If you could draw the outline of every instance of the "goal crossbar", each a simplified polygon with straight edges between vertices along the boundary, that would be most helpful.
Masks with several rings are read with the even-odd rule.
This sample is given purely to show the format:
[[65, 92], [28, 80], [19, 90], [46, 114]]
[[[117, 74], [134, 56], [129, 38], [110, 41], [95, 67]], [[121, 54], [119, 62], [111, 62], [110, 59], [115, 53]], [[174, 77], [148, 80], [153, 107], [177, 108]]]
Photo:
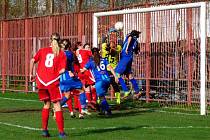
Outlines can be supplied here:
[[114, 11], [102, 12], [94, 13], [93, 16], [93, 46], [96, 47], [97, 47], [98, 43], [98, 33], [97, 35], [98, 27], [98, 17], [105, 16], [118, 15], [127, 14], [140, 13], [151, 12], [167, 10], [172, 10], [188, 8], [200, 8], [200, 20], [199, 18], [200, 24], [200, 36], [201, 40], [200, 47], [200, 89], [200, 114], [202, 115], [206, 115], [206, 107], [207, 109], [206, 102], [206, 58], [206, 14], [206, 3], [204, 2], [199, 2], [197, 3], [193, 3], [183, 4], [173, 5], [154, 7], [147, 8], [127, 9]]

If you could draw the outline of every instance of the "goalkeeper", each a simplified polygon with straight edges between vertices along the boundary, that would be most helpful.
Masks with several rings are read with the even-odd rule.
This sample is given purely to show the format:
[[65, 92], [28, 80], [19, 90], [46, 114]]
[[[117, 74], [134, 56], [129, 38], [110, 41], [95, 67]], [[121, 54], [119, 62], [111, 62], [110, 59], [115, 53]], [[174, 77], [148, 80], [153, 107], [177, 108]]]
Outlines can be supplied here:
[[[111, 28], [108, 33], [108, 36], [103, 37], [102, 40], [102, 48], [101, 52], [102, 58], [106, 58], [111, 66], [112, 66], [113, 69], [115, 69], [119, 61], [119, 55], [121, 51], [122, 47], [121, 48], [121, 43], [122, 41], [118, 38], [117, 41], [117, 46], [114, 41], [109, 41], [109, 38], [111, 34], [115, 34], [116, 33], [118, 37], [118, 35], [118, 33], [116, 29], [112, 28]], [[118, 83], [115, 82], [115, 78], [114, 77], [110, 71], [109, 68], [108, 70], [110, 77], [110, 83], [114, 90], [117, 104], [120, 104], [120, 89]]]

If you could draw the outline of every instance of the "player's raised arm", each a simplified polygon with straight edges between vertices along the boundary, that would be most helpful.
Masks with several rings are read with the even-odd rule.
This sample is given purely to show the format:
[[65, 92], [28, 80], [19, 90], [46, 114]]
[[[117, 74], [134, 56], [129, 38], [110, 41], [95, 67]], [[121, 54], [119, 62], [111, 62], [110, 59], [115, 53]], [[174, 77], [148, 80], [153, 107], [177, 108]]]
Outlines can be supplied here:
[[126, 54], [128, 54], [128, 48], [130, 44], [132, 37], [130, 35], [128, 38], [128, 42], [125, 50]]
[[30, 61], [30, 65], [29, 76], [30, 81], [32, 81], [32, 76], [34, 75], [32, 75], [35, 62], [35, 59], [33, 57]]

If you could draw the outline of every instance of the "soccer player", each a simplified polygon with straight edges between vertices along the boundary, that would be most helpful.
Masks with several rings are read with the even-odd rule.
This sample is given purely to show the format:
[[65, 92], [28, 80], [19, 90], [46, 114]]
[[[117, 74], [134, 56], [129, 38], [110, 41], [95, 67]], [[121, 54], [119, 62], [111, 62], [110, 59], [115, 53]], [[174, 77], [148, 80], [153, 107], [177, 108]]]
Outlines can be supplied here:
[[[102, 41], [102, 47], [101, 54], [102, 52], [102, 57], [107, 59], [109, 63], [112, 67], [114, 69], [115, 69], [119, 61], [119, 55], [121, 51], [121, 44], [120, 46], [119, 42], [117, 46], [114, 41], [110, 41], [108, 44], [105, 37]], [[121, 99], [120, 93], [120, 89], [118, 83], [116, 83], [114, 77], [109, 70], [110, 78], [110, 83], [114, 90], [117, 104], [120, 104], [120, 97]]]
[[115, 70], [116, 73], [119, 78], [119, 83], [121, 84], [123, 91], [127, 91], [125, 93], [125, 97], [126, 97], [130, 94], [129, 90], [126, 85], [124, 81], [120, 75], [128, 75], [128, 77], [130, 81], [135, 92], [135, 96], [133, 97], [139, 98], [141, 94], [137, 82], [132, 75], [131, 68], [132, 67], [133, 55], [134, 51], [137, 55], [139, 49], [138, 46], [138, 41], [139, 35], [141, 32], [134, 30], [132, 30], [126, 37], [124, 43], [123, 41], [123, 46], [120, 57], [120, 60]]
[[[60, 103], [61, 103], [61, 106], [65, 104], [67, 102], [68, 104], [68, 101], [71, 97], [70, 91], [72, 91], [76, 89], [80, 91], [80, 98], [79, 103], [80, 101], [81, 106], [84, 105], [84, 101], [86, 104], [86, 98], [85, 98], [82, 96], [86, 94], [85, 93], [83, 89], [83, 86], [81, 82], [77, 77], [77, 72], [76, 74], [73, 65], [77, 58], [73, 56], [75, 55], [71, 49], [70, 41], [66, 39], [64, 39], [62, 43], [62, 44], [64, 47], [65, 52], [67, 59], [67, 64], [65, 72], [61, 75], [60, 82], [60, 88], [62, 93], [64, 93], [64, 95]], [[79, 113], [80, 111], [79, 118], [83, 119], [83, 115], [81, 110], [79, 106]], [[69, 106], [70, 108], [69, 108], [71, 112], [71, 107], [72, 106]], [[70, 99], [69, 104], [71, 101]], [[69, 105], [71, 105], [70, 103]]]
[[111, 110], [107, 101], [106, 100], [105, 95], [107, 92], [109, 87], [110, 81], [109, 75], [108, 74], [107, 69], [108, 67], [114, 76], [115, 78], [116, 83], [117, 81], [118, 83], [118, 79], [112, 67], [108, 63], [108, 61], [100, 56], [99, 49], [97, 48], [92, 48], [93, 58], [88, 61], [88, 62], [82, 70], [81, 68], [81, 72], [85, 72], [85, 71], [90, 69], [92, 72], [94, 76], [96, 82], [95, 83], [96, 92], [98, 97], [99, 97], [100, 101], [100, 107], [102, 112], [107, 112], [107, 115], [111, 115]]
[[59, 45], [60, 37], [58, 33], [53, 33], [51, 36], [50, 41], [51, 39], [51, 44], [49, 47], [41, 48], [30, 61], [30, 80], [32, 80], [32, 74], [35, 63], [38, 63], [38, 65], [36, 73], [36, 83], [37, 83], [39, 99], [44, 102], [44, 105], [42, 111], [42, 136], [47, 137], [51, 136], [50, 135], [48, 130], [49, 110], [52, 102], [54, 106], [55, 111], [56, 121], [59, 132], [59, 137], [65, 139], [66, 135], [64, 131], [64, 122], [62, 109], [60, 105], [61, 96], [59, 86], [59, 82], [60, 74], [61, 74], [65, 71], [66, 63], [66, 57], [63, 51], [61, 50]]
[[[93, 77], [91, 72], [88, 70], [83, 73], [79, 73], [78, 76], [81, 81], [82, 81], [86, 94], [87, 100], [88, 100], [88, 104], [91, 108], [95, 109], [96, 102], [97, 100], [95, 86], [94, 88], [95, 81], [94, 77]], [[82, 46], [82, 44], [80, 44], [78, 45], [78, 49], [76, 50], [76, 54], [78, 58], [80, 64], [80, 68], [83, 68], [85, 65], [89, 60], [92, 56], [90, 44], [88, 43], [86, 43], [86, 44]]]

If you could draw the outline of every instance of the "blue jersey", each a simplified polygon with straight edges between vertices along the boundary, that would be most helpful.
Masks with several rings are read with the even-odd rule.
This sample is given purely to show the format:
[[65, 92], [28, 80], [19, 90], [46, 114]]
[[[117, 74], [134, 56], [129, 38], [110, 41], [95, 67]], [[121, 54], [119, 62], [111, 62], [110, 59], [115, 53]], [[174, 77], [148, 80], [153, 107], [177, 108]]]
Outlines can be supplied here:
[[96, 82], [109, 79], [109, 75], [107, 69], [108, 61], [106, 59], [102, 58], [101, 57], [100, 64], [99, 66], [96, 66], [95, 62], [91, 59], [89, 60], [85, 66], [86, 69], [90, 69], [94, 76]]
[[129, 56], [133, 57], [133, 53], [138, 44], [137, 38], [136, 37], [132, 37], [132, 38], [129, 45], [127, 50], [128, 54], [126, 54], [126, 49], [128, 42], [128, 38], [132, 35], [128, 34], [130, 35], [127, 35], [123, 44], [123, 46], [121, 54], [123, 56]]
[[67, 59], [66, 70], [69, 71], [74, 72], [73, 64], [74, 56], [73, 58], [73, 53], [70, 51], [66, 50], [63, 52], [65, 52]]

